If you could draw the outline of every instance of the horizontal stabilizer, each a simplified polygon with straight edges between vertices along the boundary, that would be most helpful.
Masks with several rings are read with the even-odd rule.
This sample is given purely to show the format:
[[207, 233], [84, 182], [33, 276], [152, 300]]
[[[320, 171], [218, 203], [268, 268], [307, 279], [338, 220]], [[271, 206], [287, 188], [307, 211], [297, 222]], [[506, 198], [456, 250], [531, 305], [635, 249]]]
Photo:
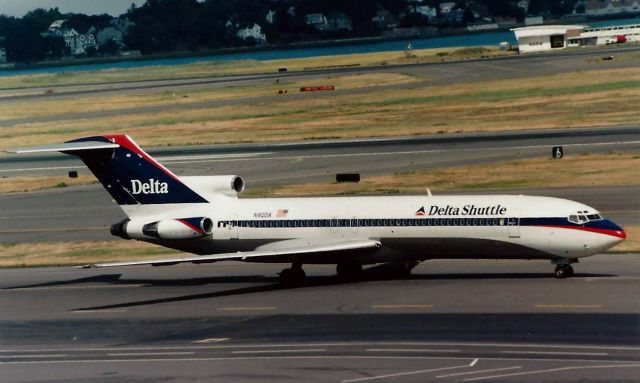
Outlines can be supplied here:
[[95, 150], [114, 149], [119, 147], [120, 145], [111, 142], [89, 141], [84, 141], [80, 142], [71, 142], [59, 144], [31, 147], [23, 148], [7, 149], [7, 152], [19, 154], [37, 153], [56, 152], [69, 152], [80, 151]]
[[176, 258], [113, 263], [95, 264], [80, 266], [82, 268], [89, 268], [112, 267], [144, 265], [165, 266], [181, 263], [204, 263], [228, 260], [245, 261], [249, 261], [253, 258], [301, 255], [309, 255], [333, 252], [351, 251], [358, 250], [373, 249], [381, 247], [381, 241], [370, 239], [355, 240], [336, 242], [331, 242], [316, 245], [295, 247], [288, 247], [285, 249], [261, 250], [243, 252], [225, 253], [201, 256], [180, 257]]

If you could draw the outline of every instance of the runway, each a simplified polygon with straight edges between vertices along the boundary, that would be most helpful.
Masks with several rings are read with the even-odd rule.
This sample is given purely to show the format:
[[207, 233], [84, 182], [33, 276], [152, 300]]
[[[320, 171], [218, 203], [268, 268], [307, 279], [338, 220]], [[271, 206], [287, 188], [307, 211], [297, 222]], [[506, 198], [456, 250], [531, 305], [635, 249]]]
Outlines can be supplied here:
[[300, 288], [284, 289], [277, 285], [277, 265], [249, 265], [232, 263], [164, 268], [141, 267], [111, 270], [81, 270], [58, 268], [0, 271], [0, 307], [12, 308], [0, 312], [0, 365], [5, 382], [65, 380], [84, 381], [148, 381], [170, 376], [177, 380], [212, 380], [226, 382], [280, 380], [339, 381], [521, 381], [636, 380], [640, 375], [640, 300], [640, 275], [637, 255], [602, 255], [585, 259], [576, 266], [576, 278], [558, 281], [550, 277], [551, 265], [541, 261], [426, 261], [415, 269], [411, 279], [394, 279], [386, 265], [367, 269], [367, 281], [338, 284], [331, 266], [308, 266], [309, 284]]
[[[567, 156], [614, 151], [640, 151], [640, 127], [581, 129], [484, 134], [469, 134], [363, 140], [344, 140], [304, 143], [256, 144], [150, 149], [150, 153], [178, 175], [213, 175], [232, 174], [241, 175], [249, 188], [308, 182], [333, 182], [336, 173], [357, 172], [363, 177], [451, 166], [500, 162], [539, 156], [550, 156], [552, 146], [563, 145]], [[30, 193], [5, 194], [0, 196], [0, 208], [3, 212], [0, 222], [0, 242], [9, 243], [80, 240], [106, 240], [115, 239], [108, 232], [108, 226], [126, 217], [99, 185], [92, 185]], [[604, 185], [590, 188], [534, 189], [516, 191], [523, 194], [554, 196], [577, 200], [595, 207], [621, 225], [640, 225], [640, 186], [608, 187]], [[68, 171], [73, 170], [89, 175], [88, 171], [77, 158], [60, 155], [8, 156], [0, 159], [0, 176], [59, 175], [63, 182]], [[513, 194], [512, 190], [493, 190], [488, 193]], [[487, 193], [482, 190], [466, 193]], [[436, 189], [434, 193], [444, 194]]]
[[[147, 94], [167, 91], [182, 92], [270, 83], [278, 79], [285, 81], [308, 81], [329, 76], [352, 75], [364, 73], [403, 73], [420, 80], [406, 84], [375, 86], [309, 94], [292, 92], [287, 95], [287, 100], [328, 97], [365, 94], [378, 90], [389, 91], [492, 80], [524, 78], [582, 71], [636, 67], [637, 63], [633, 56], [640, 48], [633, 46], [624, 48], [592, 49], [541, 55], [524, 55], [513, 57], [478, 59], [449, 62], [435, 62], [406, 65], [386, 65], [367, 67], [344, 68], [249, 75], [148, 80], [128, 82], [112, 82], [89, 84], [72, 84], [61, 86], [22, 88], [0, 88], [0, 103], [10, 103], [63, 98], [96, 97], [107, 95], [118, 95]], [[9, 119], [0, 119], [0, 129], [23, 124], [91, 119], [145, 113], [153, 113], [184, 109], [204, 109], [228, 105], [247, 106], [263, 102], [278, 102], [283, 100], [282, 95], [257, 95], [250, 97], [231, 97], [218, 100], [137, 107], [128, 107], [110, 110], [67, 113]], [[602, 55], [631, 55], [624, 59], [602, 62]], [[48, 89], [53, 89], [54, 93], [49, 93]]]

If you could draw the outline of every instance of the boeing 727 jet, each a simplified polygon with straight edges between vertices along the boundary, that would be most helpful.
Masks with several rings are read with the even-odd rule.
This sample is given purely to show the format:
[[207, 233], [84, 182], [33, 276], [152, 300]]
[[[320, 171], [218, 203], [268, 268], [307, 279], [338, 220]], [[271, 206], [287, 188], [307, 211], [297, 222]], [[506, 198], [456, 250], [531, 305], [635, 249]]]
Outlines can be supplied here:
[[577, 202], [555, 198], [517, 195], [419, 196], [370, 196], [307, 198], [237, 198], [244, 187], [243, 179], [235, 175], [179, 177], [153, 159], [127, 135], [107, 135], [78, 139], [57, 145], [11, 150], [16, 153], [61, 152], [79, 157], [88, 167], [123, 210], [128, 218], [111, 226], [111, 233], [119, 237], [152, 243], [192, 254], [185, 257], [88, 265], [84, 267], [108, 267], [142, 265], [171, 265], [181, 263], [206, 263], [226, 260], [292, 264], [280, 273], [281, 282], [288, 284], [301, 283], [305, 276], [303, 264], [336, 264], [339, 277], [353, 278], [361, 273], [363, 265], [397, 262], [410, 266], [429, 259], [547, 259], [556, 265], [554, 276], [562, 279], [573, 275], [572, 265], [581, 258], [605, 251], [627, 238], [624, 230], [593, 208]]

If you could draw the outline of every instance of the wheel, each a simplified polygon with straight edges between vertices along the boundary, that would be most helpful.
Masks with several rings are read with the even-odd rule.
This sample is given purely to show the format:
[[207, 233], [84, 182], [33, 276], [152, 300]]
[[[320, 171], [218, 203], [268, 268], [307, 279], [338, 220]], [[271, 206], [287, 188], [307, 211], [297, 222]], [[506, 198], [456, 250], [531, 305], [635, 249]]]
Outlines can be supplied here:
[[567, 277], [573, 277], [574, 275], [574, 270], [572, 266], [570, 265], [566, 265], [567, 275]]
[[561, 265], [557, 265], [554, 274], [555, 278], [562, 279], [569, 277], [573, 275], [573, 269], [570, 265], [566, 264], [559, 264]]
[[354, 280], [360, 278], [362, 274], [363, 269], [361, 264], [357, 263], [338, 263], [336, 269], [339, 278], [345, 280]]
[[279, 276], [279, 280], [281, 285], [289, 287], [301, 285], [304, 281], [306, 277], [306, 274], [302, 268], [287, 268], [282, 270]]

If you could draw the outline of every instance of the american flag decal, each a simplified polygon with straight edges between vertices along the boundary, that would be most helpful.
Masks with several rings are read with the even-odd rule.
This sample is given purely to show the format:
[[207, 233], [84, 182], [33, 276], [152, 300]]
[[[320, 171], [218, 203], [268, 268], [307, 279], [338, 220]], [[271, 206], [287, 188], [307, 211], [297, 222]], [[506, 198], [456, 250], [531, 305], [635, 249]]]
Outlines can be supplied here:
[[276, 213], [276, 217], [286, 217], [288, 213], [288, 209], [278, 209]]
[[415, 215], [418, 216], [424, 216], [426, 214], [425, 211], [424, 206], [422, 207], [416, 211]]

